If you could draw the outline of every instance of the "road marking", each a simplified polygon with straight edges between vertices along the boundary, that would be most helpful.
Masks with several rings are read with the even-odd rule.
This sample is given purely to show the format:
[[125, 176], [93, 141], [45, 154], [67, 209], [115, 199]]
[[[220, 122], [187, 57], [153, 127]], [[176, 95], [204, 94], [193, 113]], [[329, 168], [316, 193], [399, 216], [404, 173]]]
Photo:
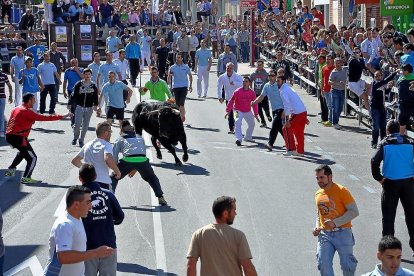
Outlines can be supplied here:
[[219, 149], [233, 150], [236, 151], [245, 151], [248, 149], [238, 148], [224, 147], [216, 146], [215, 146], [212, 148]]
[[26, 268], [29, 267], [32, 273], [32, 275], [43, 275], [43, 269], [36, 255], [35, 255], [15, 266], [4, 273], [5, 276], [10, 276], [15, 275]]
[[321, 147], [317, 146], [314, 146], [314, 148], [318, 151], [323, 151]]
[[330, 155], [323, 155], [325, 159], [332, 160], [333, 160], [333, 157]]
[[377, 192], [373, 189], [369, 187], [364, 185], [364, 187], [363, 185], [364, 189], [366, 189], [369, 193], [374, 194]]
[[348, 174], [349, 178], [355, 181], [360, 181], [360, 179], [354, 175], [350, 174], [349, 175]]
[[54, 214], [54, 217], [58, 217], [61, 214], [66, 210], [66, 193], [65, 193], [62, 198]]
[[334, 165], [337, 169], [342, 170], [346, 170], [346, 168], [340, 164], [336, 164]]
[[[152, 212], [153, 218], [153, 225], [155, 245], [156, 260], [157, 268], [157, 276], [164, 276], [167, 269], [164, 238], [163, 234], [161, 218], [160, 212], [160, 208], [158, 202], [158, 200], [151, 190], [151, 202], [152, 206], [156, 206], [154, 212]], [[146, 149], [146, 154], [150, 162], [153, 163], [153, 157], [150, 146]], [[146, 144], [149, 145], [151, 144], [150, 137], [148, 133], [144, 131], [143, 136]]]

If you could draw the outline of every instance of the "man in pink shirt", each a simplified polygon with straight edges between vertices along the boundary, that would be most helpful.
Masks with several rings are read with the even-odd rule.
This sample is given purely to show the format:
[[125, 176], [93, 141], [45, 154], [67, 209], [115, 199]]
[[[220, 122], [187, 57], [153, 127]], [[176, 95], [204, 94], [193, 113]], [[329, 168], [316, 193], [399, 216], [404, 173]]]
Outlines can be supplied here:
[[[233, 95], [227, 105], [226, 112], [226, 119], [231, 111], [234, 110], [234, 116], [236, 117], [235, 126], [235, 130], [236, 142], [237, 146], [241, 146], [241, 143], [243, 139], [242, 130], [242, 121], [243, 119], [247, 122], [248, 128], [247, 126], [246, 134], [244, 140], [248, 142], [255, 142], [252, 138], [252, 134], [255, 127], [254, 116], [259, 123], [260, 121], [258, 115], [258, 104], [251, 106], [251, 102], [255, 100], [256, 96], [255, 92], [250, 88], [251, 81], [249, 77], [243, 77], [243, 86], [235, 90]], [[253, 114], [251, 110], [251, 109], [253, 109]]]

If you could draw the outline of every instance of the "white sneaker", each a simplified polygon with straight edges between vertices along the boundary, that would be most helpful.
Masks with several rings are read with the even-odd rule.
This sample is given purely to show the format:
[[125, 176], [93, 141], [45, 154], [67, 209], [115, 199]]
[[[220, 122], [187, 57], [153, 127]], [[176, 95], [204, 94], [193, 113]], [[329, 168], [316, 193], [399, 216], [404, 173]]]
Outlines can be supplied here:
[[342, 128], [339, 124], [335, 124], [334, 127], [336, 130], [341, 130]]
[[244, 139], [244, 141], [253, 143], [256, 141], [253, 139]]
[[285, 151], [287, 152], [283, 153], [283, 156], [292, 156], [293, 155], [293, 151]]
[[295, 150], [292, 154], [295, 156], [302, 157], [305, 155], [300, 153], [299, 153], [296, 151]]

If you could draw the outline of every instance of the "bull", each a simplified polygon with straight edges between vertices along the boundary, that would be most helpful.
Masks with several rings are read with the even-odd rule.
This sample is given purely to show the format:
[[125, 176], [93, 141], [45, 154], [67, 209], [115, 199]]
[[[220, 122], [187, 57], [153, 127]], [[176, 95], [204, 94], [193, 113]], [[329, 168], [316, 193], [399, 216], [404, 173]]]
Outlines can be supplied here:
[[132, 120], [136, 134], [142, 135], [142, 130], [144, 130], [151, 135], [151, 142], [156, 150], [158, 159], [162, 159], [162, 155], [160, 149], [157, 144], [157, 139], [174, 157], [175, 161], [175, 165], [180, 166], [183, 164], [177, 156], [173, 145], [177, 145], [180, 141], [184, 153], [182, 159], [185, 163], [188, 159], [188, 150], [186, 136], [180, 114], [179, 109], [177, 105], [165, 102], [144, 102], [137, 104], [133, 111]]

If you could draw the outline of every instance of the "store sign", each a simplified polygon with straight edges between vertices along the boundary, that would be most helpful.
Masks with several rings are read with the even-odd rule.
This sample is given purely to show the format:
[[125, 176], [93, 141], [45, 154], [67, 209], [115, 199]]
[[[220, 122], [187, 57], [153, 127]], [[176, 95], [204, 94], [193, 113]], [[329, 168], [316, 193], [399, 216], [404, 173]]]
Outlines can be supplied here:
[[382, 16], [397, 15], [395, 16], [404, 15], [410, 15], [414, 13], [414, 4], [413, 0], [382, 0], [381, 3], [381, 9], [380, 11]]
[[256, 8], [257, 4], [257, 1], [255, 0], [241, 0], [241, 2], [240, 7], [243, 8], [248, 8], [253, 9], [251, 8]]

